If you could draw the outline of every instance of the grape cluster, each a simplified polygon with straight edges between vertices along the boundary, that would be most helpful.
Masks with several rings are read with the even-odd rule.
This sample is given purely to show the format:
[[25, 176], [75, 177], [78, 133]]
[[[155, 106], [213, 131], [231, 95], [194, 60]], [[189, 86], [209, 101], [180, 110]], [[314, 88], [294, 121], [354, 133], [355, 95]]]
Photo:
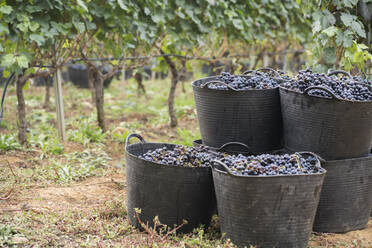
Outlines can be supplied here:
[[222, 159], [225, 155], [225, 154], [212, 151], [203, 146], [199, 147], [189, 147], [180, 145], [176, 145], [173, 149], [166, 148], [165, 146], [154, 150], [150, 150], [143, 154], [138, 157], [140, 158], [149, 161], [161, 164], [174, 166], [193, 167], [206, 167], [210, 166], [213, 160], [218, 159]]
[[[355, 78], [350, 78], [346, 77], [338, 78], [334, 76], [328, 76], [324, 74], [313, 73], [311, 69], [307, 69], [299, 72], [299, 74], [294, 78], [282, 84], [283, 87], [297, 91], [302, 92], [307, 88], [311, 86], [321, 86], [325, 88], [334, 93], [334, 95], [340, 99], [346, 100], [357, 101], [372, 101], [372, 90], [370, 82], [367, 80], [354, 77]], [[309, 95], [327, 98], [333, 98], [330, 94], [322, 90], [315, 89], [308, 91]]]
[[[278, 86], [278, 82], [271, 77], [266, 74], [262, 72], [256, 72], [253, 74], [247, 76], [237, 75], [232, 75], [227, 72], [223, 72], [215, 79], [225, 83], [237, 90], [241, 90], [262, 89], [270, 89], [274, 88]], [[222, 90], [229, 90], [225, 85], [217, 83], [212, 83], [207, 86], [211, 89]]]
[[358, 76], [353, 76], [353, 80], [361, 83], [364, 84], [371, 86], [372, 86], [372, 83], [370, 79], [364, 77]]
[[299, 154], [290, 154], [277, 155], [265, 154], [254, 156], [245, 156], [240, 154], [236, 155], [227, 156], [221, 159], [221, 160], [230, 170], [233, 174], [240, 175], [248, 176], [252, 175], [257, 176], [289, 175], [293, 175], [314, 174], [323, 173], [324, 169], [317, 162], [317, 158], [311, 155], [305, 157]]

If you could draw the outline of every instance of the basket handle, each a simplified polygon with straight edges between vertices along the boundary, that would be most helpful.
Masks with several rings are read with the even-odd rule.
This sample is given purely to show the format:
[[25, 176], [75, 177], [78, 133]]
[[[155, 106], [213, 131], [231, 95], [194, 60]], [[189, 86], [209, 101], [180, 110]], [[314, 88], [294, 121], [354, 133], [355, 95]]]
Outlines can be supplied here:
[[214, 80], [213, 82], [213, 80], [208, 82], [207, 82], [201, 85], [200, 88], [203, 88], [208, 85], [212, 83], [217, 83], [221, 84], [225, 86], [229, 89], [233, 90], [234, 91], [239, 91], [237, 90], [228, 84], [225, 83], [221, 81]]
[[267, 71], [272, 72], [276, 75], [274, 76], [281, 77], [279, 73], [275, 70], [273, 68], [267, 67], [263, 67], [265, 68], [260, 68], [255, 71], [264, 71], [262, 72]]
[[230, 170], [226, 164], [219, 160], [214, 160], [213, 162], [212, 160], [211, 166], [213, 169], [218, 170], [224, 172], [225, 172], [230, 175], [232, 176], [236, 176], [233, 174], [232, 174]]
[[302, 152], [296, 152], [296, 154], [304, 155], [305, 154], [309, 154], [319, 159], [320, 162], [325, 162], [327, 161], [320, 156], [312, 152], [308, 151], [304, 151]]
[[129, 140], [134, 137], [138, 139], [139, 139], [142, 144], [146, 143], [146, 142], [142, 136], [138, 134], [135, 133], [129, 134], [126, 139], [125, 143], [125, 147], [126, 149], [129, 144]]
[[338, 75], [338, 74], [342, 74], [350, 78], [351, 78], [351, 75], [347, 72], [343, 70], [335, 70], [330, 72], [329, 72], [327, 76]]
[[256, 70], [248, 70], [244, 72], [243, 71], [243, 75], [248, 75], [246, 74], [254, 73], [259, 71], [263, 71], [263, 72], [267, 71], [272, 72], [276, 75], [275, 76], [280, 78], [281, 77], [279, 73], [275, 70], [269, 67], [263, 67], [265, 68], [260, 68]]
[[251, 73], [256, 72], [255, 70], [246, 70], [248, 71], [244, 71], [243, 74], [243, 75], [247, 75]]
[[251, 150], [249, 146], [243, 143], [239, 142], [230, 142], [223, 144], [219, 149], [218, 147], [217, 151], [226, 151], [225, 149], [230, 146], [237, 145], [242, 147], [248, 151], [246, 152], [251, 152]]
[[307, 93], [311, 90], [316, 89], [321, 90], [331, 95], [333, 99], [338, 99], [338, 98], [334, 93], [334, 92], [329, 89], [325, 87], [321, 86], [317, 85], [319, 86], [311, 86], [305, 89], [304, 92], [305, 94], [310, 95]]

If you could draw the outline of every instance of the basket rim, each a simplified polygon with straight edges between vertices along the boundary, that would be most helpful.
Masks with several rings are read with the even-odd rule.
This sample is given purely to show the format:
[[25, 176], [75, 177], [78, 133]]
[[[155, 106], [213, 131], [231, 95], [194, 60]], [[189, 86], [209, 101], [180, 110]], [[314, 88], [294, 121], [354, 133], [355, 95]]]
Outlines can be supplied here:
[[159, 147], [161, 146], [168, 145], [175, 146], [178, 144], [165, 143], [151, 142], [147, 142], [145, 143], [139, 143], [129, 144], [125, 149], [125, 153], [129, 156], [135, 159], [137, 159], [146, 162], [147, 165], [159, 168], [171, 168], [179, 170], [179, 169], [190, 170], [204, 170], [211, 169], [210, 165], [209, 167], [205, 166], [204, 167], [200, 166], [201, 167], [193, 166], [194, 167], [189, 166], [185, 167], [186, 166], [181, 166], [167, 165], [150, 161], [140, 158], [137, 156], [128, 151], [128, 148], [135, 146], [146, 145], [158, 145]]
[[[195, 80], [191, 82], [192, 87], [195, 88], [205, 90], [223, 92], [243, 92], [262, 91], [269, 91], [276, 90], [279, 88], [280, 82], [276, 87], [265, 89], [250, 89], [244, 90], [236, 89], [235, 91], [229, 90], [221, 90], [211, 89], [207, 87], [203, 88], [199, 87], [201, 86], [196, 84], [202, 80], [210, 81], [215, 80], [216, 80], [218, 76], [210, 76], [208, 77], [200, 78]], [[234, 76], [251, 77], [253, 77], [250, 75], [244, 75], [238, 74]], [[283, 80], [285, 79], [281, 79], [273, 77], [274, 80]]]
[[325, 172], [319, 173], [308, 174], [304, 174], [290, 175], [292, 174], [286, 175], [272, 175], [266, 176], [248, 175], [249, 176], [244, 175], [240, 175], [230, 174], [225, 171], [220, 170], [215, 168], [212, 168], [212, 171], [214, 171], [220, 174], [226, 175], [227, 176], [245, 179], [255, 178], [259, 179], [270, 178], [279, 178], [298, 177], [321, 176], [325, 176], [327, 172], [327, 170], [326, 169], [322, 167], [324, 171]]
[[[326, 169], [322, 167], [322, 164], [319, 158], [316, 154], [311, 153], [309, 154], [315, 156], [315, 157], [317, 161], [316, 165], [317, 165], [323, 169], [324, 170], [322, 173], [302, 174], [285, 174], [269, 175], [265, 176], [255, 175], [240, 175], [232, 174], [231, 172], [223, 171], [215, 167], [213, 163], [212, 170], [213, 171], [215, 171], [221, 174], [224, 174], [231, 177], [244, 178], [271, 178], [290, 177], [295, 177], [314, 176], [326, 176], [324, 175], [328, 172], [327, 171]], [[222, 163], [224, 162], [219, 162]]]
[[344, 159], [330, 160], [326, 160], [325, 163], [326, 166], [333, 165], [334, 163], [338, 163], [342, 161], [348, 162], [349, 161], [367, 160], [372, 160], [372, 153], [371, 153], [366, 156], [361, 157], [357, 157]]
[[372, 102], [372, 100], [368, 101], [354, 101], [345, 99], [335, 98], [328, 98], [316, 96], [313, 96], [305, 94], [302, 92], [291, 89], [286, 88], [281, 85], [279, 85], [279, 92], [283, 92], [284, 90], [287, 94], [288, 93], [296, 94], [315, 99], [321, 99], [327, 101], [332, 101], [348, 103], [355, 104], [371, 104]]

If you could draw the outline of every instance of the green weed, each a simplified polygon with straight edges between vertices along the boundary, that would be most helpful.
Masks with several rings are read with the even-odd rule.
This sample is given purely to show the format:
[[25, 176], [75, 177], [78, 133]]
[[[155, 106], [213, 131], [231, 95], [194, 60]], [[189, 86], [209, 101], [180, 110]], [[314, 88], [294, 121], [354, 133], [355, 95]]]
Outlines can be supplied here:
[[44, 111], [45, 110], [39, 110], [32, 114], [33, 127], [30, 131], [29, 137], [31, 145], [36, 148], [40, 148], [41, 152], [40, 158], [43, 159], [49, 155], [59, 155], [63, 153], [65, 147], [61, 143], [58, 136], [56, 128], [49, 122], [54, 119], [54, 115]]
[[180, 144], [188, 146], [193, 146], [193, 141], [199, 139], [199, 135], [196, 133], [186, 129], [177, 128], [177, 133], [180, 139], [178, 142], [178, 140], [176, 141], [179, 145]]
[[97, 149], [91, 150], [84, 150], [83, 152], [79, 152], [69, 153], [64, 155], [63, 159], [57, 160], [52, 160], [52, 165], [56, 172], [59, 181], [65, 183], [70, 183], [74, 181], [79, 181], [84, 179], [90, 176], [94, 175], [98, 176], [103, 174], [104, 170], [102, 169], [108, 166], [107, 161], [111, 159], [106, 153]]
[[64, 147], [62, 143], [60, 143], [59, 139], [56, 133], [52, 136], [53, 135], [48, 135], [42, 132], [34, 131], [33, 131], [30, 138], [30, 143], [35, 147], [39, 148], [41, 151], [40, 159], [44, 159], [46, 157], [51, 154], [54, 155], [59, 155], [63, 153], [64, 149]]
[[5, 134], [0, 136], [0, 151], [4, 151], [15, 150], [22, 149], [22, 147], [18, 142], [15, 136], [16, 135], [9, 134]]
[[75, 122], [75, 125], [79, 128], [76, 130], [70, 130], [68, 133], [68, 140], [71, 141], [78, 142], [85, 146], [89, 144], [90, 143], [101, 143], [103, 142], [106, 135], [100, 128], [93, 125], [88, 118], [84, 118]]
[[16, 244], [13, 242], [15, 241], [14, 238], [19, 235], [20, 232], [14, 227], [13, 226], [0, 224], [0, 247], [8, 247]]
[[119, 127], [117, 128], [115, 128], [111, 133], [112, 138], [116, 141], [117, 141], [122, 144], [125, 144], [127, 136], [131, 133], [127, 130]]

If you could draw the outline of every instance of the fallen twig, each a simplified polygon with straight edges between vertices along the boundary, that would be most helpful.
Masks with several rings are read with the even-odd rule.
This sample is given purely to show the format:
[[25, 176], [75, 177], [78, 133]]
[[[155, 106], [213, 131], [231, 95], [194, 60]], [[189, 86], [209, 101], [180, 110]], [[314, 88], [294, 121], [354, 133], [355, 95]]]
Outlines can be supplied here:
[[0, 212], [15, 212], [28, 211], [32, 211], [36, 213], [43, 213], [43, 209], [50, 211], [52, 210], [48, 207], [42, 207], [38, 208], [34, 207], [20, 207], [22, 208], [12, 209], [0, 209]]
[[8, 160], [6, 160], [7, 164], [10, 169], [10, 170], [12, 173], [15, 179], [16, 184], [18, 182], [19, 182], [18, 178], [19, 179], [18, 177], [13, 170], [11, 165], [10, 164]]
[[59, 174], [56, 168], [54, 166], [53, 169], [54, 170], [56, 175], [58, 179], [61, 179]]
[[0, 197], [0, 200], [8, 200], [14, 191], [15, 184], [18, 182], [18, 177], [13, 170], [8, 160], [6, 160], [8, 166], [15, 179], [15, 181], [12, 187], [9, 192], [4, 195], [6, 196]]
[[9, 199], [14, 190], [14, 188], [10, 188], [12, 189], [3, 197], [0, 197], [0, 200], [5, 200]]
[[[174, 233], [187, 223], [187, 221], [183, 221], [183, 223], [177, 226], [170, 230], [164, 235], [158, 234], [157, 231], [158, 225], [166, 227], [166, 225], [160, 223], [156, 216], [154, 220], [154, 227], [152, 228], [149, 227], [148, 223], [144, 224], [140, 219], [138, 211], [135, 211], [136, 217], [141, 226], [144, 228], [145, 232], [147, 232], [150, 236], [150, 238], [149, 238], [152, 242], [156, 241], [156, 239], [162, 243], [165, 243], [170, 235]], [[149, 244], [150, 247], [152, 247], [152, 244]]]

